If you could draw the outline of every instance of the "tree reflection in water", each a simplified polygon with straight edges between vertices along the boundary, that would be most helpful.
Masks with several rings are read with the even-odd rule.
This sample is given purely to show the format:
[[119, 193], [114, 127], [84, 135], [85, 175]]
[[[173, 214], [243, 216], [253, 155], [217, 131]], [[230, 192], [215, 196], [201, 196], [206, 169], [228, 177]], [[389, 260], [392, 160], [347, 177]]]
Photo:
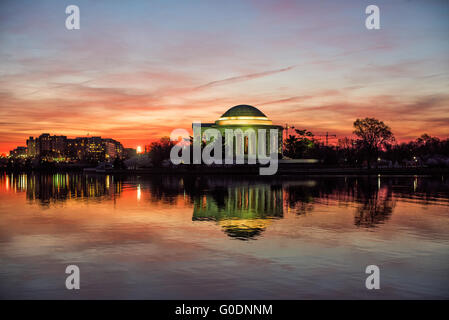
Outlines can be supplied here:
[[392, 214], [397, 201], [393, 199], [392, 193], [392, 189], [390, 184], [381, 187], [379, 182], [377, 186], [364, 179], [359, 179], [357, 185], [357, 201], [359, 204], [355, 212], [354, 223], [356, 226], [367, 227], [374, 227], [379, 224], [383, 224]]

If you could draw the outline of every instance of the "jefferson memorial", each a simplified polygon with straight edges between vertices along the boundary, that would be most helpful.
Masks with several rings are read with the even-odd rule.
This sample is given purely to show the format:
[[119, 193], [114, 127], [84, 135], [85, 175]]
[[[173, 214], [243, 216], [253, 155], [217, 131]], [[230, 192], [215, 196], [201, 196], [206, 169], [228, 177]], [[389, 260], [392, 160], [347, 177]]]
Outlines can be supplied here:
[[201, 135], [203, 136], [204, 131], [210, 128], [217, 129], [224, 138], [225, 136], [225, 130], [228, 129], [236, 130], [240, 129], [243, 133], [244, 137], [244, 151], [245, 155], [248, 155], [248, 131], [255, 131], [256, 135], [255, 147], [258, 146], [257, 141], [258, 137], [257, 133], [259, 129], [265, 129], [267, 133], [266, 144], [266, 150], [269, 150], [270, 138], [270, 129], [277, 130], [278, 135], [278, 154], [282, 154], [283, 140], [283, 127], [279, 125], [273, 125], [272, 121], [262, 112], [254, 106], [246, 105], [237, 105], [228, 110], [217, 120], [213, 123], [201, 123]]

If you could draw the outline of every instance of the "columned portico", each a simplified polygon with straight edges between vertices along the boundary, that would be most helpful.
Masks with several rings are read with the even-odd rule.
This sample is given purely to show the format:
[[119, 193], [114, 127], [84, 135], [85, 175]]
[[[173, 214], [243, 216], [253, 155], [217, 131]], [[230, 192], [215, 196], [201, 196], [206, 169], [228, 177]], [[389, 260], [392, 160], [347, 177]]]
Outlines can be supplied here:
[[[217, 120], [213, 123], [201, 123], [201, 140], [206, 140], [204, 134], [207, 129], [215, 129], [220, 132], [224, 143], [229, 144], [231, 140], [234, 154], [238, 155], [243, 151], [244, 157], [255, 156], [259, 151], [259, 147], [264, 147], [265, 150], [261, 150], [262, 153], [269, 156], [273, 149], [273, 141], [270, 137], [270, 130], [277, 134], [277, 153], [282, 155], [282, 147], [283, 127], [278, 125], [273, 125], [271, 121], [258, 109], [249, 105], [238, 105], [231, 108], [227, 111]], [[259, 144], [262, 135], [265, 135], [265, 146]], [[232, 137], [228, 136], [233, 133]]]

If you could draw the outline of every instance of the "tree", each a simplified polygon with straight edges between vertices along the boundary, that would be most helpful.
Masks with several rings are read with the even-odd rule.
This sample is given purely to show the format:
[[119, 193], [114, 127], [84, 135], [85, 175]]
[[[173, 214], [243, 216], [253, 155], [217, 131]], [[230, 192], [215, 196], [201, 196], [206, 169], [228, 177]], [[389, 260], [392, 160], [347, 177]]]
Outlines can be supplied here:
[[432, 137], [426, 133], [421, 135], [421, 137], [417, 138], [415, 144], [415, 153], [420, 153], [421, 156], [425, 154], [434, 153], [438, 153], [438, 150], [441, 144], [440, 143], [440, 139], [436, 137]]
[[314, 137], [313, 133], [305, 129], [301, 130], [295, 129], [296, 135], [289, 135], [285, 142], [284, 155], [291, 158], [302, 158], [308, 154], [306, 153], [313, 148], [314, 144]]
[[379, 151], [389, 143], [395, 141], [394, 136], [389, 126], [385, 125], [383, 122], [378, 120], [374, 118], [366, 118], [364, 119], [358, 119], [353, 123], [355, 130], [352, 132], [359, 138], [357, 142], [360, 148], [364, 151], [367, 158], [368, 164], [368, 168], [370, 165], [370, 160], [371, 160], [378, 155]]
[[356, 157], [357, 159], [357, 149], [355, 148], [357, 144], [357, 142], [353, 139], [346, 137], [338, 139], [337, 147], [336, 147], [338, 155], [338, 161], [343, 164], [346, 165], [353, 165], [357, 164]]
[[150, 149], [148, 154], [149, 160], [150, 158], [154, 166], [160, 166], [164, 160], [169, 159], [170, 159], [170, 152], [173, 146], [174, 146], [174, 142], [170, 141], [170, 138], [166, 137], [162, 137], [158, 142], [154, 142], [150, 144]]

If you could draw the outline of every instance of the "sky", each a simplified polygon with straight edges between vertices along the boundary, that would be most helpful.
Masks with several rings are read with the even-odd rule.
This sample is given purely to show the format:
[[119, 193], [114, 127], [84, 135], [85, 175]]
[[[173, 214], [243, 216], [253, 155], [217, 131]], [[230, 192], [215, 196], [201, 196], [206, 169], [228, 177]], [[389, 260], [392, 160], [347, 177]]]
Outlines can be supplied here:
[[[1, 0], [0, 5], [0, 153], [5, 153], [19, 145], [25, 145], [26, 138], [46, 132], [71, 137], [91, 135], [113, 138], [130, 147], [147, 144], [179, 128], [190, 130], [193, 121], [213, 122], [230, 107], [240, 104], [249, 104], [261, 109], [274, 123], [309, 130], [318, 135], [328, 132], [343, 137], [352, 135], [354, 121], [358, 118], [376, 117], [390, 126], [398, 141], [412, 140], [424, 133], [443, 138], [449, 137], [449, 1], [396, 1], [388, 0], [324, 1], [262, 0], [128, 1], [43, 1]], [[380, 30], [368, 30], [365, 26], [365, 8], [373, 3], [380, 8]], [[76, 4], [80, 10], [80, 30], [67, 30], [65, 7]]]

